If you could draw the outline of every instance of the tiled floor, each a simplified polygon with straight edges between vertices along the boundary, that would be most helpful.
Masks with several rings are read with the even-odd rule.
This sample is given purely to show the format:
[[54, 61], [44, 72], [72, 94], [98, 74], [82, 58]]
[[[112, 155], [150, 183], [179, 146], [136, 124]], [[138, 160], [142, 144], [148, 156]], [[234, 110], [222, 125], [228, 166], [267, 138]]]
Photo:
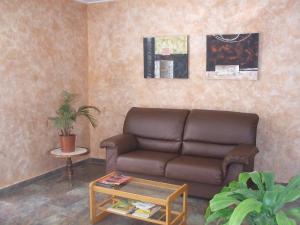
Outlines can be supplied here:
[[[0, 224], [3, 225], [89, 225], [88, 187], [88, 183], [96, 178], [101, 177], [104, 173], [104, 165], [84, 163], [74, 168], [75, 173], [73, 187], [69, 186], [67, 181], [58, 181], [59, 176], [55, 175], [18, 189], [4, 196], [0, 196]], [[207, 201], [195, 198], [189, 198], [189, 204], [188, 225], [199, 225], [204, 224], [202, 215], [207, 205]], [[112, 215], [97, 224], [102, 225], [145, 225], [148, 223], [143, 223], [139, 221], [129, 219], [119, 216]]]

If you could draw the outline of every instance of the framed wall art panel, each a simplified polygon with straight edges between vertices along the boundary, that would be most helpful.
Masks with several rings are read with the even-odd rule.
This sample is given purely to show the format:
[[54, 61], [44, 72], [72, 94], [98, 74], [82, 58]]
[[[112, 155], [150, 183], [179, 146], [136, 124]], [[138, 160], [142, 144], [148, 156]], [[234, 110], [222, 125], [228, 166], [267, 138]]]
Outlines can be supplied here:
[[206, 77], [209, 79], [236, 79], [257, 80], [258, 76], [258, 62], [259, 40], [259, 33], [244, 33], [246, 34], [211, 35], [207, 35], [207, 39], [206, 72], [207, 70]]
[[160, 37], [144, 37], [144, 78], [163, 78], [176, 79], [174, 78], [184, 79], [188, 78], [188, 36], [164, 36]]

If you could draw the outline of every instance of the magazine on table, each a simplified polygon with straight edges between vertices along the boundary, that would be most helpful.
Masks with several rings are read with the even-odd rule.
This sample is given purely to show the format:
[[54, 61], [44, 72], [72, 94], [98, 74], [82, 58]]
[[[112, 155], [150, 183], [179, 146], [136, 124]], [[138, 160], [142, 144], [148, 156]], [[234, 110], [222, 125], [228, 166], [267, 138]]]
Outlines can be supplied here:
[[115, 174], [108, 177], [102, 178], [101, 177], [98, 181], [97, 179], [96, 185], [106, 187], [113, 187], [122, 185], [127, 183], [132, 177], [123, 175], [121, 174]]

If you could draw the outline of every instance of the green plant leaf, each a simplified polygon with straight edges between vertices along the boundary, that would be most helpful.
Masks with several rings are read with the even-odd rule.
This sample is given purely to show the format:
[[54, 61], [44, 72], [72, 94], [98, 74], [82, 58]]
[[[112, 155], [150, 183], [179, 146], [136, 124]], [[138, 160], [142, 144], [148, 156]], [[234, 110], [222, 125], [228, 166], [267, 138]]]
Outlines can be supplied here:
[[289, 219], [283, 211], [280, 211], [276, 213], [276, 220], [278, 225], [296, 225], [296, 224], [295, 220], [291, 219]]
[[232, 192], [235, 194], [241, 194], [239, 195], [243, 196], [244, 199], [248, 198], [252, 198], [257, 199], [259, 198], [259, 194], [258, 191], [253, 190], [249, 189], [239, 189], [235, 191]]
[[76, 113], [75, 109], [71, 106], [72, 101], [76, 98], [77, 94], [73, 94], [66, 91], [62, 92], [63, 101], [62, 103], [56, 112], [56, 117], [49, 117], [49, 120], [51, 120], [56, 128], [60, 130], [62, 135], [70, 135], [74, 124], [76, 120]]
[[274, 189], [275, 181], [275, 177], [274, 173], [266, 172], [261, 172], [261, 177], [263, 182], [265, 186], [265, 190], [270, 191], [272, 191]]
[[260, 173], [256, 171], [252, 171], [254, 172], [250, 172], [249, 175], [251, 179], [257, 186], [260, 192], [261, 190], [261, 192], [265, 191], [264, 185], [263, 185]]
[[248, 214], [253, 211], [257, 212], [258, 213], [261, 211], [262, 203], [258, 201], [255, 199], [249, 198], [251, 199], [247, 199], [240, 203], [234, 210], [231, 216], [229, 221], [229, 225], [240, 225]]
[[287, 186], [288, 189], [291, 189], [300, 188], [300, 175], [297, 175], [293, 177], [289, 182]]
[[[300, 221], [300, 208], [296, 208], [284, 209], [285, 202], [286, 203], [295, 201], [300, 198], [300, 176], [296, 176], [290, 180], [289, 184], [285, 186], [279, 184], [275, 184], [275, 177], [273, 173], [265, 172], [253, 172], [249, 173], [240, 173], [238, 182], [234, 181], [230, 183], [227, 187], [223, 188], [221, 193], [215, 195], [213, 199], [210, 202], [210, 208], [206, 215], [207, 223], [208, 224], [213, 221], [217, 221], [218, 224], [239, 225], [246, 219], [252, 225], [294, 225], [296, 224], [295, 220]], [[257, 187], [257, 189], [253, 189], [247, 185], [250, 178]], [[226, 210], [234, 210], [229, 214], [225, 214]]]
[[275, 191], [266, 191], [263, 198], [263, 202], [265, 206], [273, 208], [272, 209], [272, 211], [277, 204], [277, 200], [278, 196], [279, 193]]
[[233, 192], [229, 192], [231, 191], [227, 192], [222, 192], [215, 194], [214, 198], [220, 198], [227, 197], [233, 194]]
[[208, 206], [205, 212], [204, 218], [207, 219], [212, 213], [210, 206]]
[[51, 120], [56, 128], [60, 130], [62, 135], [66, 136], [71, 134], [71, 132], [73, 128], [73, 124], [75, 123], [78, 116], [85, 116], [90, 122], [93, 127], [96, 127], [97, 123], [97, 121], [93, 115], [91, 114], [91, 110], [93, 110], [100, 113], [99, 109], [93, 106], [80, 106], [77, 112], [72, 106], [72, 103], [76, 98], [78, 95], [67, 91], [63, 91], [62, 94], [63, 100], [60, 106], [56, 112], [56, 117], [49, 117], [49, 120]]
[[220, 197], [214, 197], [210, 202], [210, 207], [213, 212], [217, 211], [218, 210], [226, 208], [232, 205], [236, 205], [239, 204], [239, 201], [236, 199], [232, 197], [227, 196], [222, 196]]
[[286, 211], [285, 213], [289, 216], [294, 218], [298, 221], [300, 221], [300, 207], [296, 208], [291, 208], [287, 210]]
[[236, 190], [240, 188], [239, 182], [237, 181], [231, 181], [227, 186], [223, 187], [224, 188], [220, 191], [223, 192], [228, 192]]
[[76, 115], [79, 116], [83, 116], [87, 118], [90, 122], [93, 127], [95, 128], [97, 126], [97, 122], [96, 118], [92, 115], [90, 111], [93, 110], [94, 110], [99, 113], [100, 113], [100, 111], [97, 107], [93, 106], [87, 106], [86, 105], [79, 107], [79, 109], [77, 111]]
[[278, 190], [277, 204], [275, 208], [276, 211], [283, 207], [284, 205], [284, 204], [295, 201], [300, 198], [300, 176], [294, 176], [296, 177], [292, 178], [286, 187], [281, 187], [279, 191]]
[[284, 196], [284, 203], [292, 202], [295, 201], [300, 198], [300, 188], [298, 189], [289, 190], [287, 193], [284, 194], [283, 192]]
[[276, 184], [275, 186], [274, 184], [274, 191], [279, 192], [284, 191], [285, 190], [285, 186], [284, 186], [280, 184]]
[[300, 198], [300, 175], [296, 175], [298, 176], [293, 177], [289, 182], [287, 186], [285, 187], [285, 191], [283, 192], [282, 193], [281, 197], [284, 202], [285, 203], [292, 202]]
[[247, 183], [250, 178], [250, 177], [249, 173], [245, 172], [244, 173], [240, 173], [239, 178], [238, 180], [241, 188], [245, 188], [249, 187], [247, 185]]
[[220, 210], [213, 213], [209, 216], [206, 218], [206, 222], [205, 225], [207, 225], [215, 221], [217, 221], [221, 219], [224, 223], [226, 221], [227, 223], [228, 218], [230, 218], [231, 213], [232, 215], [233, 209], [229, 208], [225, 208], [225, 209]]
[[264, 213], [263, 206], [262, 206], [261, 212], [257, 213], [258, 212], [250, 212], [247, 216], [247, 220], [249, 224], [250, 225], [277, 225], [275, 219], [276, 218], [272, 218], [271, 214]]
[[68, 105], [69, 103], [70, 105], [72, 101], [73, 102], [78, 96], [79, 95], [75, 93], [71, 93], [69, 92], [64, 90], [62, 93], [62, 96], [64, 100], [64, 103]]

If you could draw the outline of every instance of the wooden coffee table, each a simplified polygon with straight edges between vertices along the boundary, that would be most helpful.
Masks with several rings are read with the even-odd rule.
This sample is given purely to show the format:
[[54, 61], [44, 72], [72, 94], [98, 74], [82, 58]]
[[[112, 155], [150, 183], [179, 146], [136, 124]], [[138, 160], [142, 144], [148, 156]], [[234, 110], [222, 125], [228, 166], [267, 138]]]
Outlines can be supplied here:
[[[186, 225], [187, 215], [187, 204], [188, 188], [186, 184], [181, 185], [177, 185], [153, 181], [133, 177], [127, 184], [116, 189], [98, 186], [96, 184], [96, 180], [90, 183], [89, 187], [90, 197], [90, 220], [92, 224], [100, 221], [110, 214], [115, 214], [155, 224], [168, 225]], [[158, 218], [142, 218], [128, 214], [124, 215], [114, 212], [108, 211], [107, 208], [112, 205], [115, 200], [120, 198], [152, 203], [162, 207], [159, 214]], [[182, 203], [180, 206], [181, 210], [176, 210], [172, 208], [174, 202], [181, 197], [182, 195]], [[97, 203], [96, 196], [98, 194], [103, 194], [107, 197], [102, 201]], [[117, 172], [113, 172], [103, 177], [111, 176]]]

